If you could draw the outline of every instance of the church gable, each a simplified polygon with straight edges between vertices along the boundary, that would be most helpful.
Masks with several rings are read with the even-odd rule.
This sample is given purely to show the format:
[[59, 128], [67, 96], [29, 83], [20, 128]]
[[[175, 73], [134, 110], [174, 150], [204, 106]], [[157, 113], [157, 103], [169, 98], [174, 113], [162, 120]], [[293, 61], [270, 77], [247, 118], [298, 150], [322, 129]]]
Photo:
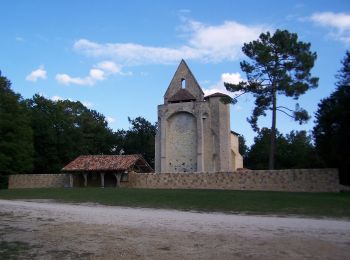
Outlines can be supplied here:
[[204, 98], [204, 94], [198, 83], [190, 70], [184, 60], [182, 60], [175, 73], [164, 96], [164, 104], [158, 106], [158, 129], [155, 142], [155, 172], [160, 173], [227, 172], [234, 170], [233, 165], [238, 166], [236, 162], [232, 163], [232, 159], [237, 160], [243, 158], [231, 152], [230, 115], [230, 108], [229, 104], [221, 103], [221, 97], [227, 96], [221, 93], [216, 93]]
[[[174, 102], [174, 98], [177, 102], [198, 101], [203, 101], [204, 97], [204, 94], [202, 90], [197, 81], [184, 60], [182, 60], [179, 65], [173, 77], [165, 94], [164, 99], [164, 103], [166, 104], [170, 102]], [[184, 96], [184, 100], [180, 99]]]

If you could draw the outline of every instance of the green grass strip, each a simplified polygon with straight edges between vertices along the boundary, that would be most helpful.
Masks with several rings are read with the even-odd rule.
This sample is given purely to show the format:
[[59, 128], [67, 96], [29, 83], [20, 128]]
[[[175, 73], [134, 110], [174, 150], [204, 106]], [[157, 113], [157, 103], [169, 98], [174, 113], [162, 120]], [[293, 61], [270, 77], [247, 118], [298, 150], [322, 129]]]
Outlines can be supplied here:
[[55, 189], [49, 188], [47, 189], [24, 189], [0, 190], [0, 199], [50, 199], [62, 202], [78, 203], [87, 202], [108, 205], [135, 207], [160, 208], [214, 212], [222, 212], [252, 214], [300, 215], [302, 216], [325, 217], [350, 218], [350, 192], [334, 193], [291, 193], [287, 192], [253, 191], [213, 190], [182, 190], [160, 189], [128, 189], [124, 188], [120, 189], [110, 188], [75, 188], [71, 189], [67, 188]]

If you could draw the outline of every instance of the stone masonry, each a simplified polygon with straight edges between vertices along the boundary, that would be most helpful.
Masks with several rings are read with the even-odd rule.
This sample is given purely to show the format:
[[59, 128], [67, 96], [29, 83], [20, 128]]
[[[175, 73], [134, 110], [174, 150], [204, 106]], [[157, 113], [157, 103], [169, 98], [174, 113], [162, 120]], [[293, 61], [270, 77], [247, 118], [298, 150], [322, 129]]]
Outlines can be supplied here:
[[69, 183], [69, 177], [65, 174], [20, 174], [16, 175], [10, 175], [9, 178], [9, 182], [8, 187], [9, 189], [22, 188], [58, 188], [67, 186]]
[[[269, 170], [247, 171], [240, 171], [228, 173], [165, 173], [161, 174], [153, 173], [129, 173], [128, 182], [122, 182], [120, 187], [138, 188], [167, 189], [218, 189], [241, 190], [263, 190], [278, 191], [301, 192], [339, 192], [339, 184], [338, 171], [335, 169], [290, 169], [288, 170]], [[11, 175], [9, 179], [9, 189], [22, 188], [57, 188], [69, 186], [69, 178], [64, 174], [32, 174], [30, 175]]]
[[224, 94], [218, 93], [205, 97], [203, 92], [184, 60], [182, 60], [164, 96], [164, 104], [158, 106], [158, 122], [159, 128], [156, 137], [155, 148], [155, 169], [156, 173], [166, 173], [170, 172], [174, 173], [187, 172], [221, 172], [225, 171], [229, 172], [243, 167], [243, 160], [237, 149], [238, 143], [238, 136], [230, 132], [230, 108], [229, 104], [224, 104], [221, 100]]
[[226, 172], [216, 173], [164, 173], [160, 174], [154, 173], [150, 174], [134, 173], [129, 173], [129, 181], [126, 185], [131, 188], [177, 189], [216, 189], [239, 190], [256, 190], [275, 191], [298, 192], [339, 192], [339, 184], [338, 171], [335, 169], [290, 169], [288, 170], [266, 170]]

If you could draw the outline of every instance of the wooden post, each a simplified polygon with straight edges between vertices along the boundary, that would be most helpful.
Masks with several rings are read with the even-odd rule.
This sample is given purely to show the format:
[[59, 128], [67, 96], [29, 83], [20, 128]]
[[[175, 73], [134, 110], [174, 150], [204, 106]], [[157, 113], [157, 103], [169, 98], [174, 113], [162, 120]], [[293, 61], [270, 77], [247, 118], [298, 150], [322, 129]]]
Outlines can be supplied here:
[[84, 178], [84, 187], [87, 187], [87, 173], [85, 173], [83, 174]]
[[73, 174], [69, 174], [70, 188], [73, 188], [74, 183]]
[[105, 173], [103, 172], [100, 173], [101, 181], [101, 187], [104, 188], [104, 177]]
[[120, 182], [122, 174], [123, 173], [114, 173], [114, 175], [116, 179], [117, 183], [116, 181], [116, 188], [120, 187]]

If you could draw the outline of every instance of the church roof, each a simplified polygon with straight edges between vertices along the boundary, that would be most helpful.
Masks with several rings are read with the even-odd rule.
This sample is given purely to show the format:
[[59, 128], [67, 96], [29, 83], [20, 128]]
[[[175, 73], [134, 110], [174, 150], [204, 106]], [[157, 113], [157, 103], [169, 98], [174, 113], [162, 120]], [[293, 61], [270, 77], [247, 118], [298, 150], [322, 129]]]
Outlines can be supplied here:
[[187, 101], [196, 100], [196, 99], [190, 92], [185, 89], [181, 89], [175, 93], [172, 97], [170, 97], [168, 101], [170, 102], [174, 102]]
[[143, 172], [151, 172], [152, 169], [142, 156], [137, 154], [130, 155], [84, 155], [80, 156], [71, 162], [62, 169], [62, 171], [67, 172], [92, 171], [122, 171], [131, 170], [135, 167], [137, 168], [141, 168]]
[[230, 131], [233, 135], [240, 136], [240, 134], [232, 130]]
[[181, 61], [164, 95], [164, 103], [166, 104], [170, 101], [168, 100], [172, 98], [182, 89], [186, 89], [194, 98], [194, 100], [199, 101], [203, 101], [204, 93], [188, 66], [184, 60], [181, 60]]
[[226, 94], [218, 92], [215, 93], [207, 96], [205, 96], [205, 100], [206, 99], [213, 97], [231, 97]]

